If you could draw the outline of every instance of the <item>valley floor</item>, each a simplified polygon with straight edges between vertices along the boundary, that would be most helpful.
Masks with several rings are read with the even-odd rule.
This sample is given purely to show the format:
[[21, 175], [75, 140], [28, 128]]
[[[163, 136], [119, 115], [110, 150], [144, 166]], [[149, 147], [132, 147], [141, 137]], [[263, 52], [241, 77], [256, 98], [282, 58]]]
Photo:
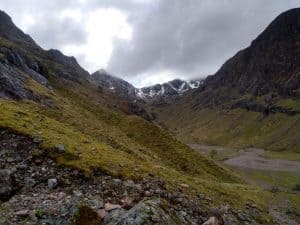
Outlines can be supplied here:
[[191, 147], [196, 150], [207, 155], [238, 173], [249, 182], [273, 193], [273, 199], [269, 202], [270, 214], [280, 225], [296, 225], [300, 223], [300, 193], [299, 189], [300, 179], [300, 166], [299, 153], [287, 153], [271, 152], [256, 148], [238, 149], [228, 147], [203, 145], [197, 144], [190, 144]]

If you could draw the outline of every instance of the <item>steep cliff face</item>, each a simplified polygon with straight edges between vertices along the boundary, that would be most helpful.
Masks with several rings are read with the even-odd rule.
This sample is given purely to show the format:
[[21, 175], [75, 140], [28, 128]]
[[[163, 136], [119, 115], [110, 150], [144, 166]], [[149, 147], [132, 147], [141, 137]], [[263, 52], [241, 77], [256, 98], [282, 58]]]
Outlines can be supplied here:
[[50, 89], [51, 89], [48, 79], [57, 79], [61, 80], [66, 79], [81, 83], [87, 82], [89, 78], [88, 73], [83, 69], [79, 65], [74, 57], [67, 57], [57, 50], [53, 50], [45, 51], [35, 43], [31, 37], [16, 27], [9, 16], [4, 12], [0, 10], [0, 47], [0, 64], [1, 96], [7, 98], [17, 98], [15, 99], [27, 98], [32, 99], [37, 98], [28, 87], [28, 82], [32, 79]]
[[[265, 99], [261, 106], [262, 109], [264, 104], [270, 106], [277, 101], [279, 97], [288, 97], [299, 98], [300, 74], [300, 8], [290, 10], [280, 15], [253, 41], [249, 47], [239, 52], [225, 63], [216, 74], [207, 78], [201, 88], [194, 92], [193, 96], [196, 97], [195, 103], [205, 106], [211, 106], [226, 105], [228, 102], [230, 106], [245, 107], [247, 106], [244, 98], [239, 105], [239, 98], [244, 95], [261, 96]], [[250, 108], [251, 109], [250, 105], [255, 103], [255, 101], [248, 99]]]

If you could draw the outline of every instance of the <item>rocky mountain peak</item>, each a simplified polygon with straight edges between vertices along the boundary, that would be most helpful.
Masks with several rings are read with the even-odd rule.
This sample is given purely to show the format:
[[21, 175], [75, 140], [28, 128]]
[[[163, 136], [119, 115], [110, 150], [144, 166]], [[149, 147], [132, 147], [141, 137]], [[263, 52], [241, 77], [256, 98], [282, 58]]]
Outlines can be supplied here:
[[258, 44], [262, 46], [264, 44], [269, 44], [276, 41], [280, 41], [295, 37], [295, 35], [299, 35], [300, 33], [300, 8], [295, 8], [282, 13], [270, 23], [268, 27], [253, 41], [252, 45], [254, 45]]
[[134, 99], [136, 98], [135, 91], [135, 87], [128, 82], [122, 79], [109, 74], [108, 72], [103, 69], [100, 69], [91, 75], [95, 83], [100, 87], [109, 90], [109, 91], [114, 93], [120, 97], [124, 99]]
[[[224, 96], [222, 89], [226, 88], [232, 90], [240, 95], [247, 93], [256, 96], [264, 96], [268, 95], [275, 96], [297, 96], [297, 90], [300, 86], [300, 80], [299, 73], [300, 63], [299, 59], [300, 55], [300, 8], [285, 11], [280, 15], [253, 41], [249, 47], [239, 52], [225, 63], [216, 74], [207, 78], [204, 83], [203, 88], [198, 92], [202, 92], [205, 88], [206, 96], [216, 96], [212, 99], [219, 99], [220, 103], [236, 98], [236, 96], [230, 95]], [[204, 97], [205, 101], [207, 102], [207, 97]]]
[[162, 84], [158, 84], [151, 86], [145, 87], [138, 89], [137, 90], [137, 95], [141, 98], [150, 101], [168, 101], [181, 95], [186, 92], [196, 88], [199, 88], [202, 83], [202, 80], [193, 80], [187, 81], [179, 79], [175, 79], [173, 80]]
[[17, 27], [15, 25], [12, 20], [10, 16], [5, 13], [5, 12], [0, 10], [0, 37], [3, 38], [7, 39], [13, 42], [23, 44], [27, 44], [33, 45], [36, 47], [37, 47], [35, 43], [32, 38], [28, 35], [26, 34]]
[[128, 82], [122, 79], [109, 74], [103, 69], [101, 69], [96, 72], [92, 74], [92, 78], [99, 86], [117, 94], [120, 97], [127, 99], [136, 100], [155, 101], [165, 99], [163, 100], [168, 100], [171, 98], [181, 95], [186, 92], [193, 89], [198, 88], [202, 82], [202, 80], [196, 80], [186, 81], [179, 79], [175, 79], [171, 81], [161, 84], [156, 84], [151, 86], [140, 88], [136, 88]]

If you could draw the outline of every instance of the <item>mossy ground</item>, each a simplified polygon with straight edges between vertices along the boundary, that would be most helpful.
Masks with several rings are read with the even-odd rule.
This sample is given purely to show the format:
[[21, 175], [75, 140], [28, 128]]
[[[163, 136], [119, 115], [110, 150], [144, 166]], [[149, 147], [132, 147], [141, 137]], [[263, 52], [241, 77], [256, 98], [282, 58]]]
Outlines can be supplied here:
[[236, 167], [236, 172], [237, 171], [251, 183], [255, 185], [261, 186], [273, 191], [272, 202], [271, 204], [279, 204], [280, 207], [280, 202], [285, 202], [289, 205], [282, 208], [285, 212], [292, 211], [292, 214], [297, 215], [300, 220], [300, 197], [299, 193], [293, 190], [300, 181], [299, 179], [300, 175], [300, 171], [297, 173], [277, 171], [267, 171], [244, 169], [237, 169]]
[[268, 194], [257, 188], [246, 185], [242, 179], [231, 171], [217, 164], [213, 161], [191, 149], [163, 131], [153, 124], [135, 115], [127, 115], [117, 110], [112, 110], [102, 105], [102, 102], [93, 100], [94, 96], [81, 87], [71, 89], [77, 93], [63, 89], [60, 85], [55, 86], [56, 91], [51, 91], [32, 81], [28, 84], [37, 94], [51, 100], [51, 105], [46, 105], [27, 100], [21, 101], [0, 100], [0, 126], [10, 128], [16, 131], [42, 140], [42, 147], [51, 155], [51, 150], [58, 144], [63, 144], [67, 152], [63, 155], [55, 156], [58, 163], [84, 170], [87, 174], [91, 174], [93, 168], [98, 168], [103, 172], [118, 177], [129, 178], [137, 180], [152, 174], [162, 177], [166, 181], [169, 188], [176, 188], [181, 183], [186, 183], [190, 185], [187, 194], [203, 193], [212, 197], [216, 205], [226, 202], [237, 208], [244, 207], [246, 203], [254, 203], [265, 209], [265, 204]]
[[186, 143], [201, 143], [210, 145], [227, 146], [240, 148], [251, 147], [260, 147], [272, 151], [300, 152], [300, 118], [299, 114], [292, 116], [282, 113], [272, 113], [268, 115], [258, 112], [249, 111], [242, 109], [227, 110], [213, 109], [209, 109], [205, 108], [196, 110], [191, 107], [188, 103], [180, 102], [181, 106], [179, 110], [176, 105], [169, 105], [165, 107], [159, 107], [155, 109], [158, 122], [163, 121], [161, 125], [166, 128], [181, 140]]

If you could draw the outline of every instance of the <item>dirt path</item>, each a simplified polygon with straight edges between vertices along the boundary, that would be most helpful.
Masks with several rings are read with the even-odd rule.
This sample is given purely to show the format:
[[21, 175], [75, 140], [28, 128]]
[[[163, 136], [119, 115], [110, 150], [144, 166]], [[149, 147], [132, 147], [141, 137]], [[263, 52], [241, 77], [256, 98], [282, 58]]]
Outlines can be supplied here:
[[274, 171], [278, 171], [299, 172], [300, 174], [300, 162], [286, 160], [276, 159], [267, 159], [262, 157], [264, 151], [265, 150], [261, 149], [251, 148], [253, 149], [247, 149], [244, 151], [238, 156], [229, 159], [224, 161], [225, 164], [232, 166], [261, 170]]

